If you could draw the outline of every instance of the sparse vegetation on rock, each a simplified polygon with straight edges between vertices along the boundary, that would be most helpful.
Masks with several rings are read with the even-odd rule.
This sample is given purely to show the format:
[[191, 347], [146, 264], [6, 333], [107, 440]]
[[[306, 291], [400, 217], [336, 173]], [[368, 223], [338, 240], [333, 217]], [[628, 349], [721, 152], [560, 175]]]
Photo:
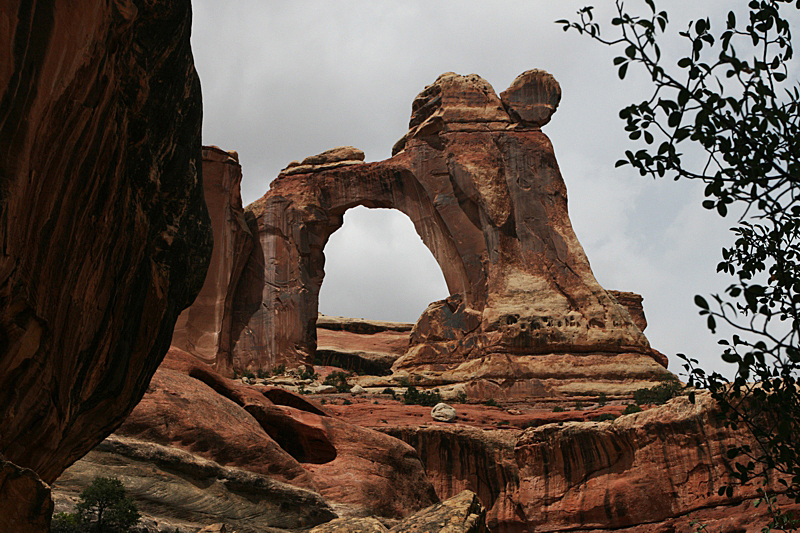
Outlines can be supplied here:
[[349, 392], [351, 388], [347, 381], [348, 374], [344, 372], [338, 371], [330, 374], [324, 379], [323, 384], [328, 385], [334, 386], [339, 393]]
[[126, 496], [125, 490], [121, 481], [115, 478], [103, 477], [97, 477], [92, 482], [80, 495], [80, 501], [77, 506], [75, 513], [59, 513], [53, 517], [51, 533], [127, 533], [133, 526], [139, 522], [140, 516], [138, 509], [134, 501]]
[[419, 405], [432, 407], [441, 402], [442, 402], [442, 397], [438, 390], [430, 391], [421, 391], [413, 386], [409, 386], [403, 394], [403, 402], [407, 405]]

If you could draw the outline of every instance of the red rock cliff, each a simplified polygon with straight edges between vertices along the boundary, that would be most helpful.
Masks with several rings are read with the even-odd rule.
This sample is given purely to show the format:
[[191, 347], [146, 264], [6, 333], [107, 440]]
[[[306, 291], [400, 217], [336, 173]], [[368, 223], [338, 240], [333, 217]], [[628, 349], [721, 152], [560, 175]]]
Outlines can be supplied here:
[[231, 348], [232, 308], [234, 292], [247, 259], [253, 246], [253, 238], [246, 222], [242, 205], [240, 188], [242, 172], [237, 153], [224, 151], [215, 146], [203, 147], [203, 181], [204, 195], [211, 219], [214, 237], [214, 245], [208, 272], [203, 286], [194, 303], [179, 316], [172, 339], [173, 345], [192, 354], [224, 374], [232, 372]]
[[[200, 183], [201, 94], [190, 48], [191, 8], [189, 1], [65, 2], [32, 2], [12, 0], [0, 6], [0, 138], [0, 403], [0, 454], [16, 465], [30, 468], [48, 483], [116, 428], [137, 403], [168, 348], [175, 320], [202, 287], [211, 247], [211, 235]], [[37, 531], [34, 525], [2, 522], [10, 515], [0, 510], [0, 531]]]

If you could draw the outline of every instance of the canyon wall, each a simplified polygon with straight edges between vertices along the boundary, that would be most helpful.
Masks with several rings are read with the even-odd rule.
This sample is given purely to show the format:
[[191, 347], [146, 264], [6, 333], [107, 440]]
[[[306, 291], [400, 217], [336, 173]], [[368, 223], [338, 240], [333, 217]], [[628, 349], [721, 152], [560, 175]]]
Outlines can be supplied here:
[[[201, 94], [190, 47], [191, 11], [190, 1], [72, 2], [29, 2], [13, 0], [2, 5], [0, 92], [0, 393], [0, 456], [17, 467], [4, 468], [4, 476], [15, 476], [19, 466], [48, 483], [120, 425], [141, 397], [168, 347], [177, 315], [192, 302], [203, 282], [211, 249], [211, 231], [202, 193], [200, 164]], [[1, 531], [43, 531], [42, 522], [12, 514], [7, 507], [0, 510]], [[14, 484], [2, 483], [0, 505], [23, 509], [28, 494], [38, 499], [42, 492], [20, 491], [8, 498]]]

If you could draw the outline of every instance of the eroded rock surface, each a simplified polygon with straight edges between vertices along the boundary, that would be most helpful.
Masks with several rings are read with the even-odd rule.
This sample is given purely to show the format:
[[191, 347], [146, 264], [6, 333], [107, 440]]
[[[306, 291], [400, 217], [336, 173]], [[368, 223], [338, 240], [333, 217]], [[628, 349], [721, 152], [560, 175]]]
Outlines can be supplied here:
[[50, 489], [31, 469], [23, 468], [4, 460], [0, 457], [0, 530], [5, 531], [40, 533], [49, 533], [50, 518], [53, 508]]
[[253, 252], [235, 300], [235, 330], [243, 332], [234, 342], [234, 367], [240, 369], [271, 368], [278, 364], [311, 364], [317, 345], [316, 330], [317, 300], [324, 273], [324, 246], [329, 236], [341, 226], [344, 211], [357, 205], [398, 209], [408, 215], [440, 265], [452, 296], [430, 306], [415, 326], [407, 352], [393, 364], [394, 372], [443, 372], [492, 355], [548, 357], [563, 354], [593, 356], [598, 364], [603, 358], [629, 355], [653, 361], [645, 380], [656, 381], [667, 361], [651, 348], [640, 327], [642, 320], [632, 318], [630, 311], [597, 283], [571, 226], [567, 211], [567, 196], [550, 141], [541, 131], [561, 100], [559, 84], [543, 70], [524, 72], [500, 98], [486, 81], [476, 75], [443, 74], [414, 99], [408, 133], [395, 145], [392, 158], [381, 162], [328, 167], [340, 163], [323, 154], [306, 159], [302, 165], [292, 165], [275, 180], [265, 196], [248, 207], [260, 245]]
[[[34, 470], [45, 483], [52, 482], [70, 464], [90, 450], [121, 423], [142, 395], [167, 349], [178, 314], [193, 301], [203, 282], [211, 249], [211, 230], [203, 200], [200, 171], [201, 95], [190, 48], [191, 12], [190, 1], [56, 2], [5, 2], [0, 10], [3, 67], [0, 71], [0, 239], [4, 243], [0, 264], [0, 427], [0, 454], [14, 464]], [[0, 508], [0, 518], [10, 513]]]
[[390, 529], [390, 533], [486, 533], [485, 512], [476, 495], [470, 491], [466, 490], [455, 496], [416, 513]]
[[204, 196], [211, 219], [214, 243], [209, 268], [203, 286], [193, 304], [181, 313], [176, 324], [171, 344], [190, 353], [224, 374], [232, 373], [231, 346], [232, 311], [234, 292], [247, 259], [253, 246], [253, 238], [244, 215], [240, 189], [242, 171], [236, 152], [227, 152], [215, 146], [205, 146], [203, 150], [203, 182]]
[[226, 467], [235, 467], [320, 493], [327, 501], [337, 505], [337, 513], [401, 517], [438, 501], [414, 448], [399, 440], [376, 431], [353, 425], [328, 415], [299, 396], [275, 388], [247, 385], [221, 377], [207, 365], [173, 347], [156, 374], [146, 395], [116, 434], [187, 451]]
[[[538, 531], [613, 530], [628, 528], [637, 531], [650, 531], [646, 524], [659, 523], [688, 532], [693, 513], [719, 520], [714, 508], [731, 506], [757, 497], [757, 483], [738, 488], [733, 499], [718, 495], [717, 489], [731, 481], [729, 474], [732, 465], [726, 454], [731, 445], [749, 442], [746, 430], [735, 432], [725, 428], [717, 418], [712, 401], [707, 394], [698, 394], [694, 405], [684, 396], [672, 400], [663, 406], [620, 418], [612, 422], [566, 423], [562, 426], [550, 425], [528, 430], [517, 442], [515, 451], [520, 481], [518, 492], [512, 496], [518, 504], [519, 527], [508, 531], [534, 530]], [[736, 517], [739, 522], [766, 523], [766, 510], [748, 509], [747, 515]], [[779, 490], [780, 485], [773, 483], [771, 490]], [[732, 509], [728, 516], [735, 517]]]
[[320, 315], [316, 324], [317, 346], [315, 354], [315, 365], [331, 365], [355, 372], [376, 375], [389, 374], [395, 361], [401, 357], [409, 347], [409, 335], [414, 325], [406, 323], [389, 322]]
[[322, 496], [316, 492], [280, 482], [270, 477], [248, 470], [226, 466], [172, 446], [164, 446], [145, 441], [112, 435], [83, 458], [66, 470], [53, 486], [58, 512], [73, 512], [79, 494], [98, 476], [113, 476], [123, 480], [127, 495], [135, 500], [148, 521], [170, 524], [170, 532], [179, 527], [183, 530], [196, 531], [203, 526], [224, 523], [228, 530], [243, 533], [260, 533], [269, 528], [294, 529], [307, 528], [335, 518], [336, 514]]

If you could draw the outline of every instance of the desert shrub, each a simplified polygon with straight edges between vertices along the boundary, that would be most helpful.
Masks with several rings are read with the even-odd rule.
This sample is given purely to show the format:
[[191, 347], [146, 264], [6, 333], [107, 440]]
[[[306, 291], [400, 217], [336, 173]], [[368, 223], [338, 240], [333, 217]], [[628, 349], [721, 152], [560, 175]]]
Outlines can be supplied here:
[[410, 380], [408, 376], [403, 376], [398, 379], [398, 383], [403, 387], [406, 387], [410, 386]]
[[484, 405], [494, 407], [499, 407], [499, 405], [494, 398], [488, 398], [484, 403]]
[[242, 377], [247, 377], [245, 378], [253, 379], [256, 377], [254, 373], [250, 370], [246, 370], [242, 373]]
[[607, 421], [614, 420], [618, 417], [616, 415], [609, 413], [603, 413], [596, 417], [592, 418], [592, 420], [597, 421]]
[[638, 405], [634, 404], [628, 404], [622, 414], [625, 415], [641, 412], [643, 410]]
[[669, 379], [651, 388], [640, 389], [634, 392], [633, 398], [637, 405], [649, 404], [662, 405], [672, 398], [678, 395], [682, 389], [682, 384], [676, 379]]
[[79, 533], [82, 531], [82, 527], [77, 520], [77, 515], [63, 512], [61, 513], [57, 513], [53, 515], [51, 525], [51, 533]]
[[565, 410], [565, 408], [561, 406], [557, 405], [558, 406], [554, 406], [552, 411], [555, 412], [564, 412]]
[[283, 375], [286, 371], [286, 366], [285, 364], [281, 364], [274, 367], [273, 367], [272, 371], [272, 375], [276, 376], [281, 375]]
[[305, 380], [310, 380], [314, 381], [318, 379], [319, 377], [318, 373], [314, 372], [313, 369], [310, 373], [306, 368], [301, 368], [299, 375], [300, 379]]
[[337, 392], [341, 393], [350, 391], [351, 387], [347, 382], [348, 374], [344, 372], [338, 371], [330, 374], [326, 377], [323, 383], [326, 385], [331, 385], [336, 387]]
[[403, 403], [407, 405], [411, 405], [434, 406], [438, 403], [442, 402], [442, 398], [438, 391], [439, 390], [429, 391], [419, 391], [413, 386], [409, 386], [403, 394]]
[[465, 404], [467, 403], [468, 397], [467, 399], [467, 394], [462, 390], [457, 393], [456, 398], [456, 403]]
[[575, 409], [578, 410], [582, 410], [584, 407], [584, 403], [583, 405], [582, 401], [576, 401], [575, 404]]
[[606, 405], [607, 403], [607, 395], [604, 393], [600, 393], [598, 396], [597, 400], [597, 404], [602, 407]]
[[345, 398], [343, 401], [343, 405], [351, 405], [352, 403], [349, 399]]

